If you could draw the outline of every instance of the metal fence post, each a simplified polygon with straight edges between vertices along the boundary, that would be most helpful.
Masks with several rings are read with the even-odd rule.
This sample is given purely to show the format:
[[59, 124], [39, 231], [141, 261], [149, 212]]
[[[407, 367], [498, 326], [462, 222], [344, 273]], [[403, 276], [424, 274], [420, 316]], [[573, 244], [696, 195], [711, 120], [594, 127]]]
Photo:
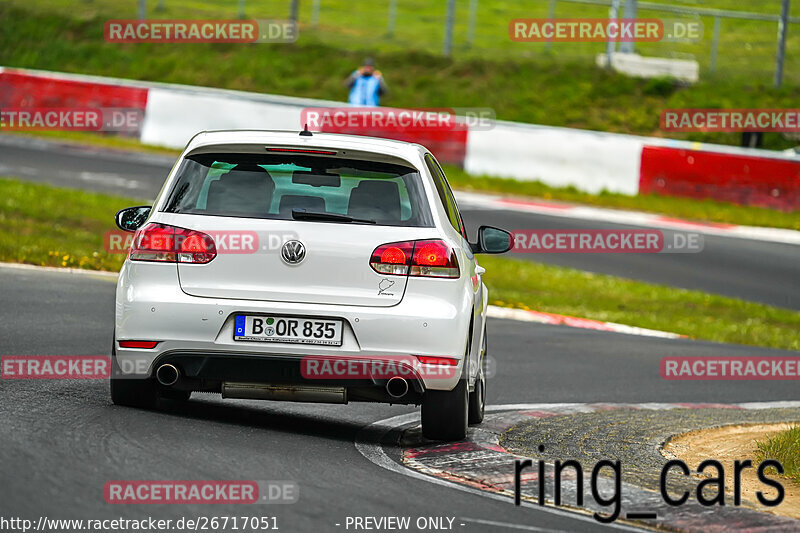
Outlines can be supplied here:
[[313, 0], [312, 7], [312, 11], [311, 26], [315, 28], [318, 24], [319, 18], [320, 4], [321, 0]]
[[146, 18], [146, 0], [138, 0], [138, 16], [139, 20], [145, 20]]
[[[548, 19], [551, 19], [555, 18], [556, 4], [557, 0], [550, 0], [548, 10]], [[552, 41], [548, 40], [545, 45], [546, 50], [550, 50], [552, 47]]]
[[[626, 0], [624, 11], [624, 19], [635, 19], [637, 16], [637, 0]], [[619, 52], [624, 53], [634, 53], [634, 43], [635, 42], [631, 41], [620, 42]]]
[[[613, 38], [609, 38], [607, 45], [606, 59], [607, 61], [607, 68], [612, 69], [612, 59], [614, 54], [615, 48], [615, 42]], [[609, 19], [614, 20], [618, 18], [620, 0], [612, 0], [609, 13]]]
[[397, 11], [397, 0], [389, 0], [388, 20], [387, 25], [387, 37], [393, 37], [395, 28], [396, 17]]
[[299, 1], [300, 0], [291, 0], [290, 5], [290, 17], [289, 15], [290, 20], [296, 23], [298, 21]]
[[443, 56], [450, 56], [452, 50], [453, 28], [455, 16], [455, 0], [448, 0], [447, 7], [447, 12], [445, 24], [445, 34], [443, 48]]
[[469, 7], [468, 30], [467, 39], [467, 43], [470, 47], [473, 45], [475, 37], [478, 0], [470, 0]]
[[720, 32], [721, 21], [720, 17], [715, 17], [714, 20], [711, 55], [709, 71], [713, 74], [716, 69]]
[[164, 11], [165, 9], [165, 0], [158, 0], [158, 2], [156, 8], [157, 11]]
[[245, 17], [245, 0], [239, 0], [238, 5], [238, 18], [240, 19], [244, 19]]
[[782, 4], [781, 17], [778, 27], [778, 47], [776, 61], [776, 66], [774, 83], [776, 88], [779, 88], [782, 84], [784, 61], [785, 55], [786, 39], [789, 15], [790, 0], [783, 0]]

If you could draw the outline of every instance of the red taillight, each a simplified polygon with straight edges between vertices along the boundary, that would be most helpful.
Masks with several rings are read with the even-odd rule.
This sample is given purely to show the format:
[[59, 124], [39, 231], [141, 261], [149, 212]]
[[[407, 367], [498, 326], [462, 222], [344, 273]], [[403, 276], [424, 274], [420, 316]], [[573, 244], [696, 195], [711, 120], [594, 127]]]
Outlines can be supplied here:
[[424, 266], [447, 266], [450, 252], [449, 247], [440, 241], [429, 241], [431, 242], [417, 243], [414, 256], [414, 260], [416, 264]]
[[409, 275], [414, 276], [428, 277], [459, 278], [459, 268], [455, 253], [448, 244], [441, 240], [425, 240], [416, 242]]
[[381, 253], [380, 260], [381, 263], [396, 264], [407, 264], [407, 257], [405, 252], [401, 248], [394, 246], [388, 248]]
[[421, 363], [429, 365], [456, 366], [458, 365], [458, 359], [451, 358], [447, 357], [433, 356], [416, 356]]
[[405, 275], [424, 277], [458, 278], [460, 273], [455, 253], [449, 245], [441, 240], [419, 240], [384, 244], [375, 249], [370, 260], [370, 264], [375, 271], [382, 274]]
[[370, 261], [371, 267], [377, 272], [382, 274], [407, 275], [414, 248], [414, 241], [408, 241], [402, 242], [391, 243], [380, 246], [373, 251]]
[[151, 349], [156, 347], [159, 341], [119, 341], [120, 348], [136, 348]]
[[135, 233], [130, 253], [130, 260], [138, 261], [178, 262], [196, 264], [206, 264], [215, 258], [217, 253], [215, 244], [211, 236], [201, 232], [162, 224], [151, 223]]

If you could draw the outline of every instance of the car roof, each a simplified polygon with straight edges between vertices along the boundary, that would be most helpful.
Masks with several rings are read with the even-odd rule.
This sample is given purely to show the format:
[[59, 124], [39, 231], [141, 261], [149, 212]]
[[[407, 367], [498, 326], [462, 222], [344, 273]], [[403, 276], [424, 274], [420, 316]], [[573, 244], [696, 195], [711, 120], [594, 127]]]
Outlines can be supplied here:
[[365, 151], [382, 153], [408, 159], [420, 156], [428, 151], [425, 147], [416, 143], [366, 136], [329, 133], [320, 133], [312, 132], [312, 135], [300, 135], [300, 131], [252, 130], [220, 130], [200, 132], [189, 141], [185, 153], [207, 146], [253, 144], [261, 144], [268, 145]]

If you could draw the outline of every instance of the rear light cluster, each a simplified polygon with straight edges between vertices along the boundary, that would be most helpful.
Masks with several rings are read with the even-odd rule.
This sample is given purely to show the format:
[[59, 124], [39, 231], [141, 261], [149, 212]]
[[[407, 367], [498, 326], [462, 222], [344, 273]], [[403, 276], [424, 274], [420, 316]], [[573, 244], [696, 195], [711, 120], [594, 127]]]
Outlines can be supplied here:
[[457, 259], [454, 251], [448, 244], [441, 240], [419, 240], [390, 243], [379, 246], [373, 251], [370, 264], [374, 271], [382, 274], [415, 276], [422, 277], [458, 278], [460, 273]]
[[452, 366], [457, 366], [459, 361], [456, 359], [448, 357], [430, 356], [417, 356], [418, 360], [423, 364], [429, 365]]
[[120, 348], [134, 348], [151, 349], [156, 347], [159, 341], [119, 341]]
[[179, 263], [202, 264], [208, 263], [216, 257], [217, 253], [216, 246], [211, 236], [201, 232], [162, 224], [151, 223], [135, 232], [129, 258], [133, 261], [150, 261]]

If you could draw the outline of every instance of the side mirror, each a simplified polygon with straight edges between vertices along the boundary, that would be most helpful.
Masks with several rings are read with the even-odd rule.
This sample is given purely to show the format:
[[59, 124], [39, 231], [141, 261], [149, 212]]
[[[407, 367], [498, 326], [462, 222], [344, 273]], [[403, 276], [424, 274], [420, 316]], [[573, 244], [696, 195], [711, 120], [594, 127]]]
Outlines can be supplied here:
[[123, 231], [134, 232], [144, 224], [150, 214], [151, 208], [150, 206], [138, 206], [123, 209], [116, 213], [115, 218], [116, 225]]
[[511, 249], [512, 237], [510, 233], [504, 230], [490, 226], [481, 226], [478, 231], [478, 243], [472, 245], [473, 253], [485, 253], [498, 254], [507, 252]]

